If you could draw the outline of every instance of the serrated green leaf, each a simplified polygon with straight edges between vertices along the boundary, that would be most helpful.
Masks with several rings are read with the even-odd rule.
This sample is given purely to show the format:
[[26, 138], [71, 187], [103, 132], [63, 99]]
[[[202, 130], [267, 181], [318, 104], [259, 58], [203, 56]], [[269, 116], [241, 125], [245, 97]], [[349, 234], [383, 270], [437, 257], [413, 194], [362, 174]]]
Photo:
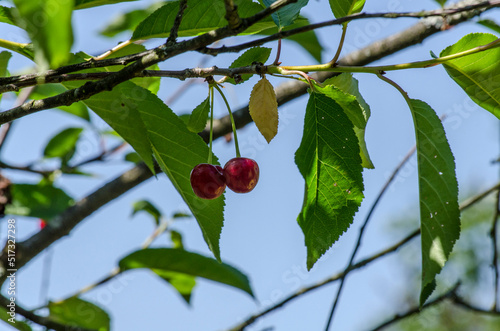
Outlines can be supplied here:
[[[196, 165], [207, 162], [209, 150], [207, 145], [198, 134], [189, 131], [183, 121], [166, 105], [159, 98], [144, 89], [144, 93], [135, 93], [137, 103], [141, 105], [139, 111], [152, 145], [154, 155], [163, 172], [167, 175], [190, 209], [197, 221], [203, 233], [206, 242], [216, 258], [220, 261], [220, 253], [219, 240], [223, 224], [224, 195], [214, 200], [207, 200], [199, 198], [194, 194], [190, 182], [190, 172]], [[217, 164], [217, 158], [213, 156], [214, 163]]]
[[[271, 48], [261, 47], [253, 47], [246, 51], [234, 61], [232, 63], [228, 68], [236, 68], [240, 67], [249, 66], [256, 62], [264, 64], [268, 59], [271, 52]], [[242, 73], [240, 83], [249, 79], [254, 75], [250, 74], [243, 74]], [[227, 78], [226, 82], [233, 84], [237, 84], [233, 78]]]
[[[188, 6], [184, 12], [184, 16], [178, 31], [178, 36], [181, 37], [195, 36], [227, 25], [225, 18], [225, 7], [223, 1], [215, 0], [191, 0]], [[132, 36], [132, 40], [156, 38], [167, 38], [169, 35], [179, 8], [179, 1], [171, 1], [151, 14], [137, 26]], [[262, 5], [246, 0], [235, 0], [239, 16], [243, 18], [254, 15], [263, 9]], [[265, 19], [248, 29], [244, 34], [251, 34], [272, 27], [274, 24], [270, 18], [267, 20]]]
[[119, 3], [122, 2], [138, 1], [136, 0], [74, 0], [74, 8], [75, 10], [79, 9], [83, 9], [100, 6]]
[[94, 304], [76, 297], [72, 297], [59, 302], [51, 302], [48, 304], [49, 312], [49, 317], [50, 319], [59, 323], [78, 326], [87, 329], [102, 331], [106, 331], [110, 330], [110, 318], [107, 312], [98, 306]]
[[[0, 77], [6, 77], [8, 73], [7, 66], [8, 68], [8, 63], [12, 55], [11, 53], [6, 51], [2, 51], [1, 53], [0, 51]], [[2, 96], [3, 94], [0, 94], [0, 102], [2, 98]]]
[[[475, 103], [487, 110], [500, 119], [500, 47], [496, 47], [485, 51], [462, 57], [446, 62], [443, 65], [450, 76], [469, 96]], [[475, 47], [488, 44], [498, 39], [497, 37], [491, 34], [475, 33], [464, 37], [455, 44], [448, 47], [440, 53], [441, 57], [457, 53], [471, 49]]]
[[198, 133], [204, 130], [206, 126], [209, 112], [210, 110], [210, 100], [208, 96], [203, 102], [194, 109], [190, 117], [188, 122], [187, 127], [191, 132]]
[[[294, 22], [298, 17], [302, 8], [308, 4], [308, 0], [299, 0], [296, 2], [288, 5], [280, 9], [276, 12], [272, 14], [272, 18], [279, 29], [281, 29], [294, 23]], [[269, 7], [276, 0], [263, 0], [264, 6]]]
[[335, 17], [339, 18], [358, 13], [363, 9], [366, 0], [329, 0], [330, 6]]
[[152, 269], [153, 272], [166, 281], [177, 290], [177, 291], [185, 301], [189, 304], [192, 292], [196, 284], [196, 277], [182, 273], [173, 272], [156, 269]]
[[19, 184], [13, 184], [11, 187], [12, 202], [6, 206], [5, 214], [17, 215], [40, 218], [49, 221], [75, 203], [74, 200], [62, 190], [51, 185]]
[[1, 23], [5, 23], [13, 25], [16, 25], [11, 11], [12, 10], [10, 7], [0, 6], [0, 21]]
[[100, 31], [100, 34], [107, 37], [113, 37], [118, 34], [127, 31], [133, 32], [137, 25], [153, 12], [166, 3], [163, 2], [157, 2], [144, 9], [133, 10], [119, 15], [112, 19], [110, 23]]
[[253, 293], [246, 275], [228, 264], [220, 263], [214, 259], [180, 249], [162, 248], [151, 249], [151, 248], [137, 251], [127, 256], [120, 260], [119, 266], [122, 270], [126, 270], [140, 268], [146, 268], [180, 273], [212, 280], [219, 283], [228, 285], [242, 290], [249, 294], [253, 297]]
[[[46, 84], [42, 85], [37, 85], [30, 95], [30, 99], [37, 100], [57, 95], [67, 91], [65, 87], [59, 84]], [[90, 121], [90, 116], [87, 107], [81, 102], [77, 102], [67, 106], [62, 106], [55, 108], [63, 111], [67, 113], [81, 118], [87, 121]]]
[[323, 84], [326, 85], [326, 88], [318, 88], [318, 90], [335, 100], [344, 110], [355, 127], [354, 128], [360, 147], [360, 154], [363, 167], [373, 169], [374, 167], [368, 152], [365, 139], [365, 130], [367, 122], [371, 114], [370, 108], [361, 95], [358, 86], [358, 82], [350, 73], [344, 73], [326, 80]]
[[1, 320], [8, 324], [9, 326], [21, 331], [32, 331], [32, 328], [26, 323], [22, 321], [15, 319], [15, 323], [9, 322], [9, 319], [13, 318], [16, 314], [15, 312], [11, 312], [6, 309], [2, 306], [1, 308], [0, 306], [0, 320]]
[[421, 234], [422, 252], [422, 287], [420, 301], [420, 307], [424, 304], [434, 289], [436, 275], [440, 273], [451, 252], [455, 242], [459, 238], [460, 230], [460, 215], [458, 203], [458, 184], [456, 179], [454, 158], [446, 138], [443, 126], [439, 118], [430, 106], [419, 100], [411, 99], [410, 106], [414, 122], [416, 134], [419, 186]]
[[305, 194], [303, 207], [298, 217], [298, 222], [305, 236], [305, 242], [307, 249], [307, 266], [309, 270], [314, 264], [350, 226], [363, 198], [363, 188], [362, 170], [359, 146], [354, 130], [354, 126], [339, 104], [330, 98], [320, 93], [312, 93], [307, 104], [304, 126], [304, 134], [300, 145], [295, 154], [295, 161], [305, 181]]
[[14, 14], [16, 25], [27, 31], [33, 43], [34, 47], [35, 62], [43, 69], [49, 67], [56, 68], [67, 63], [70, 58], [70, 50], [73, 43], [73, 34], [71, 20], [73, 5], [73, 1], [47, 0], [33, 0], [29, 1], [19, 0], [13, 0], [17, 9]]
[[[151, 145], [145, 127], [138, 110], [145, 105], [142, 104], [142, 95], [150, 92], [139, 86], [131, 82], [127, 81], [118, 85], [111, 91], [106, 91], [93, 96], [82, 102], [86, 105], [100, 117], [109, 125], [126, 141], [130, 144], [141, 157], [148, 166], [153, 173], [154, 171]], [[63, 84], [69, 88], [78, 86], [81, 82], [66, 82]]]
[[76, 148], [76, 145], [81, 133], [83, 130], [83, 128], [67, 128], [58, 133], [50, 139], [45, 148], [43, 153], [44, 157], [50, 158], [55, 157], [63, 159], [66, 159], [66, 163], [72, 157]]
[[477, 23], [490, 29], [494, 31], [499, 34], [500, 34], [500, 25], [493, 20], [491, 19], [482, 19], [477, 22]]
[[159, 209], [150, 202], [146, 200], [139, 200], [141, 201], [136, 201], [133, 205], [132, 217], [133, 216], [138, 212], [143, 211], [147, 213], [151, 216], [152, 216], [155, 221], [156, 225], [159, 225], [162, 214]]

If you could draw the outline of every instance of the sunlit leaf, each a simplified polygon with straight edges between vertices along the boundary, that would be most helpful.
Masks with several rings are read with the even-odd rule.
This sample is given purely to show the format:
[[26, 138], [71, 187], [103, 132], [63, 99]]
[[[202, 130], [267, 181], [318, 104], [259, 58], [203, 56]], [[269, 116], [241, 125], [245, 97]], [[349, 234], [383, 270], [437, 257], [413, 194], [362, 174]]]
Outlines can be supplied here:
[[0, 23], [5, 23], [13, 25], [16, 25], [11, 11], [12, 10], [10, 7], [0, 6]]
[[185, 301], [189, 304], [190, 302], [192, 292], [196, 284], [196, 277], [183, 273], [174, 272], [157, 269], [151, 269], [154, 273], [166, 281], [172, 286], [173, 286]]
[[[16, 24], [17, 25], [27, 31], [34, 45], [35, 61], [41, 68], [56, 68], [67, 63], [70, 58], [70, 50], [73, 43], [73, 36], [71, 20], [73, 8], [73, 1], [47, 0], [33, 0], [29, 1], [19, 0], [14, 0], [17, 10], [13, 12]], [[43, 25], [39, 22], [43, 19]]]
[[[500, 120], [500, 47], [496, 47], [485, 51], [462, 57], [446, 62], [443, 65], [450, 76], [469, 96], [477, 104], [490, 112]], [[498, 39], [497, 37], [491, 34], [474, 33], [464, 37], [454, 45], [448, 47], [440, 53], [441, 57], [457, 53], [471, 49], [475, 47], [488, 44]]]
[[143, 211], [147, 213], [151, 216], [152, 216], [155, 221], [156, 225], [160, 225], [160, 219], [162, 216], [162, 214], [159, 209], [150, 202], [146, 200], [142, 200], [134, 202], [133, 207], [132, 216], [133, 216], [140, 211]]
[[436, 2], [442, 7], [444, 7], [444, 6], [447, 1], [448, 0], [433, 0]]
[[207, 279], [240, 289], [253, 296], [253, 294], [247, 276], [228, 264], [220, 263], [214, 259], [180, 249], [160, 248], [154, 249], [146, 249], [137, 251], [127, 256], [120, 260], [119, 266], [122, 270], [126, 270], [138, 268], [146, 268], [171, 272], [176, 272]]
[[366, 0], [329, 0], [330, 6], [335, 17], [339, 18], [358, 13], [363, 9]]
[[48, 306], [49, 310], [49, 318], [59, 323], [74, 326], [78, 326], [87, 329], [102, 331], [106, 331], [110, 330], [110, 318], [107, 312], [98, 306], [94, 304], [76, 297], [72, 297], [65, 300], [57, 302], [50, 302]]
[[[13, 316], [16, 316], [16, 312], [8, 311], [4, 306], [0, 307], [0, 320], [1, 320], [8, 324], [15, 329], [22, 331], [32, 331], [32, 328], [26, 323], [22, 321], [15, 319], [15, 323], [11, 323]], [[10, 310], [10, 307], [6, 307], [9, 308]], [[16, 304], [16, 302], [13, 303]]]
[[210, 109], [210, 101], [208, 96], [203, 102], [194, 109], [190, 117], [188, 122], [187, 127], [191, 132], [198, 133], [204, 130], [206, 126], [209, 113]]
[[[254, 47], [247, 50], [240, 56], [234, 61], [232, 63], [228, 68], [236, 68], [240, 67], [249, 66], [256, 62], [264, 64], [268, 59], [271, 52], [271, 48], [261, 47]], [[242, 78], [237, 82], [242, 82], [249, 79], [254, 75], [250, 74], [243, 74], [239, 76]], [[225, 82], [236, 84], [236, 80], [232, 78], [228, 78]]]
[[417, 148], [420, 206], [421, 240], [422, 246], [422, 286], [420, 300], [421, 307], [434, 290], [436, 283], [435, 278], [441, 271], [451, 252], [454, 245], [460, 234], [460, 214], [458, 204], [458, 186], [455, 171], [455, 165], [454, 158], [446, 138], [443, 126], [439, 118], [430, 106], [419, 100], [412, 99], [410, 105], [415, 127]]
[[100, 6], [118, 3], [123, 2], [138, 1], [136, 0], [74, 0], [74, 8], [77, 9], [82, 9]]
[[[293, 24], [298, 17], [302, 8], [302, 7], [306, 6], [309, 0], [298, 0], [297, 2], [289, 4], [272, 14], [272, 17], [275, 23], [278, 27], [280, 29], [289, 25]], [[269, 6], [276, 1], [274, 0], [262, 0], [266, 7], [270, 7]]]
[[370, 108], [361, 95], [358, 86], [358, 81], [348, 73], [344, 73], [342, 74], [328, 79], [323, 83], [326, 87], [324, 88], [318, 87], [318, 90], [335, 100], [343, 109], [353, 123], [355, 132], [360, 146], [360, 154], [363, 167], [368, 168], [374, 168], [373, 164], [369, 156], [365, 139], [365, 130], [367, 122], [370, 116]]
[[[197, 221], [203, 233], [206, 242], [216, 258], [220, 261], [220, 253], [219, 240], [222, 229], [223, 223], [224, 195], [214, 200], [207, 200], [197, 197], [193, 192], [190, 181], [190, 173], [196, 165], [207, 162], [209, 151], [208, 146], [199, 135], [188, 130], [183, 121], [160, 99], [145, 89], [143, 93], [136, 93], [130, 96], [141, 107], [137, 108], [145, 125], [146, 131], [151, 143], [154, 155], [159, 165], [187, 204]], [[213, 163], [217, 164], [217, 158], [213, 155]]]
[[274, 138], [278, 130], [278, 106], [274, 89], [271, 83], [264, 76], [253, 88], [250, 96], [249, 109], [250, 114], [257, 127], [268, 143]]
[[15, 183], [11, 187], [12, 202], [6, 206], [5, 214], [25, 216], [40, 218], [49, 221], [72, 205], [73, 205], [74, 201], [69, 195], [62, 190], [51, 185], [21, 184]]
[[[223, 1], [215, 0], [190, 0], [189, 6], [185, 10], [182, 22], [177, 33], [180, 37], [195, 36], [227, 25], [225, 18], [225, 7]], [[137, 26], [132, 37], [133, 40], [154, 38], [163, 38], [168, 37], [179, 8], [179, 1], [171, 1], [151, 14]], [[263, 9], [262, 5], [246, 0], [235, 0], [239, 16], [244, 18], [254, 15]], [[254, 33], [271, 27], [275, 24], [270, 19], [261, 21], [250, 28], [246, 33]]]
[[307, 249], [307, 266], [309, 270], [314, 264], [350, 226], [363, 198], [363, 188], [362, 170], [359, 146], [354, 130], [354, 126], [342, 109], [334, 100], [320, 93], [312, 93], [307, 104], [302, 141], [295, 155], [295, 161], [305, 181], [305, 196], [302, 210], [298, 217], [298, 222], [305, 236], [305, 242]]

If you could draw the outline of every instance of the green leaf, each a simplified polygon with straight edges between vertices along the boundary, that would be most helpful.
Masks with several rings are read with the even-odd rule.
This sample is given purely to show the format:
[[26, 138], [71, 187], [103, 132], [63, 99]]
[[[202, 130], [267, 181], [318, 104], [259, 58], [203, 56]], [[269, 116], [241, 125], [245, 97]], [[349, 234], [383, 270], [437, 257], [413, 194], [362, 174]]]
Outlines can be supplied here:
[[[272, 49], [264, 47], [254, 47], [247, 50], [240, 56], [234, 61], [232, 63], [228, 68], [235, 68], [249, 66], [256, 62], [264, 64], [268, 59], [271, 53]], [[242, 74], [240, 82], [246, 81], [252, 77], [252, 74]], [[235, 78], [229, 78], [225, 81], [232, 84], [236, 84]]]
[[[190, 0], [189, 5], [184, 12], [183, 19], [178, 32], [179, 37], [195, 36], [228, 25], [224, 17], [225, 13], [225, 9], [224, 2], [219, 0]], [[169, 35], [179, 8], [179, 1], [171, 1], [154, 12], [138, 25], [133, 34], [132, 40], [156, 38], [167, 38]], [[251, 16], [257, 13], [263, 9], [262, 5], [246, 0], [235, 0], [239, 14], [242, 18]], [[272, 27], [275, 24], [270, 19], [260, 22], [244, 33], [255, 33], [264, 29]]]
[[[37, 100], [57, 95], [67, 91], [65, 87], [59, 84], [45, 84], [43, 85], [37, 85], [33, 91], [30, 95], [30, 99]], [[81, 118], [87, 121], [90, 121], [90, 116], [87, 107], [81, 102], [77, 102], [67, 106], [61, 106], [57, 108], [67, 113]]]
[[[3, 51], [1, 52], [0, 53], [0, 77], [6, 77], [8, 74], [8, 69], [7, 71], [8, 63], [9, 61], [12, 56], [11, 52]], [[2, 96], [3, 94], [0, 94], [0, 102], [2, 98]]]
[[113, 37], [118, 34], [127, 31], [133, 32], [137, 25], [153, 12], [166, 3], [162, 2], [157, 2], [144, 9], [133, 10], [129, 12], [121, 14], [113, 19], [106, 27], [100, 31], [100, 34], [107, 37]]
[[419, 185], [422, 256], [422, 287], [420, 299], [420, 307], [424, 304], [435, 288], [435, 277], [441, 271], [451, 252], [455, 242], [459, 238], [460, 230], [460, 215], [458, 203], [458, 184], [456, 179], [454, 158], [446, 138], [443, 126], [439, 118], [431, 107], [422, 101], [410, 99], [410, 107], [414, 122], [416, 135]]
[[76, 146], [78, 140], [83, 129], [84, 128], [67, 128], [52, 137], [46, 146], [43, 153], [44, 157], [50, 158], [55, 157], [62, 158], [67, 158], [67, 162], [75, 152]]
[[0, 21], [1, 23], [5, 23], [13, 25], [16, 25], [13, 17], [11, 8], [9, 7], [0, 6]]
[[335, 17], [339, 18], [358, 13], [363, 9], [366, 0], [329, 0], [330, 6]]
[[[480, 106], [489, 111], [500, 120], [500, 47], [496, 47], [485, 51], [462, 57], [446, 62], [443, 65], [450, 76], [468, 94], [470, 98]], [[448, 47], [440, 53], [441, 57], [465, 51], [475, 47], [488, 44], [498, 39], [493, 34], [474, 33], [464, 37], [454, 45]]]
[[134, 152], [129, 152], [131, 153], [127, 153], [124, 158], [126, 161], [131, 162], [135, 164], [142, 162], [142, 160], [138, 153]]
[[182, 236], [179, 232], [172, 230], [170, 233], [171, 240], [174, 248], [179, 249], [184, 249], [183, 241], [182, 240]]
[[59, 323], [70, 325], [75, 325], [83, 328], [101, 331], [106, 331], [110, 330], [110, 318], [107, 312], [95, 304], [89, 302], [75, 297], [72, 297], [59, 302], [50, 302], [48, 306], [50, 315], [49, 318]]
[[305, 181], [305, 194], [303, 207], [298, 217], [298, 222], [305, 236], [305, 242], [307, 249], [307, 266], [310, 270], [314, 264], [350, 226], [363, 198], [363, 188], [362, 170], [359, 146], [354, 130], [354, 126], [339, 104], [332, 99], [320, 93], [312, 93], [307, 104], [302, 141], [295, 155], [295, 161]]
[[73, 35], [71, 21], [73, 6], [72, 1], [48, 0], [33, 0], [29, 1], [21, 0], [14, 0], [17, 10], [16, 24], [27, 31], [34, 45], [35, 57], [35, 61], [42, 69], [47, 67], [56, 68], [67, 63], [70, 58], [70, 50], [73, 43]]
[[[299, 0], [296, 2], [288, 5], [280, 9], [276, 12], [272, 14], [272, 18], [279, 29], [281, 29], [294, 23], [294, 22], [298, 17], [302, 8], [308, 4], [308, 0]], [[269, 6], [276, 1], [274, 0], [262, 0], [266, 7], [270, 7]]]
[[204, 130], [206, 126], [209, 112], [210, 110], [210, 101], [208, 96], [203, 102], [194, 109], [190, 117], [188, 122], [187, 127], [191, 132], [198, 133]]
[[120, 269], [125, 270], [140, 268], [146, 268], [171, 272], [176, 272], [211, 280], [240, 289], [253, 296], [252, 290], [249, 283], [247, 276], [233, 267], [224, 263], [220, 263], [214, 259], [180, 249], [162, 248], [150, 249], [152, 248], [137, 251], [127, 256], [120, 260], [119, 265]]
[[119, 3], [122, 2], [138, 1], [136, 0], [74, 0], [74, 8], [75, 10], [79, 9], [83, 9], [100, 6]]
[[166, 281], [172, 286], [176, 289], [183, 299], [189, 304], [192, 292], [196, 284], [196, 277], [182, 273], [173, 272], [156, 269], [152, 269], [153, 272]]
[[8, 49], [24, 56], [29, 59], [33, 61], [34, 59], [34, 51], [33, 44], [21, 43], [14, 42], [6, 40], [0, 40], [0, 47], [2, 47]]
[[6, 206], [5, 214], [17, 215], [40, 218], [49, 221], [56, 216], [74, 204], [74, 200], [62, 190], [53, 186], [40, 184], [36, 185], [32, 184], [13, 184], [11, 187], [12, 202]]
[[133, 216], [138, 212], [143, 211], [147, 213], [152, 216], [155, 221], [156, 225], [159, 225], [162, 214], [156, 206], [155, 206], [150, 202], [146, 200], [139, 200], [141, 201], [136, 201], [133, 205], [132, 217]]
[[494, 31], [499, 34], [500, 34], [500, 25], [494, 21], [490, 19], [482, 19], [477, 22], [477, 23], [490, 29]]
[[[9, 322], [9, 318], [11, 321], [13, 317], [17, 313], [8, 311], [4, 306], [0, 307], [0, 320], [1, 320], [8, 324], [9, 326], [21, 331], [32, 331], [32, 328], [26, 323], [25, 322], [14, 319], [16, 323]], [[12, 313], [14, 315], [9, 315]]]
[[324, 88], [318, 88], [318, 90], [333, 99], [342, 107], [349, 118], [354, 125], [354, 129], [360, 146], [360, 154], [363, 167], [373, 169], [374, 167], [368, 153], [365, 138], [365, 131], [366, 125], [371, 113], [370, 108], [361, 95], [358, 86], [358, 82], [350, 73], [344, 73], [334, 77], [327, 79], [323, 84], [327, 86]]
[[436, 2], [442, 7], [444, 7], [444, 6], [447, 1], [448, 0], [433, 0]]
[[[100, 117], [109, 125], [126, 141], [130, 144], [141, 157], [153, 173], [154, 169], [151, 145], [143, 122], [139, 113], [139, 108], [144, 107], [141, 100], [142, 96], [146, 90], [131, 82], [127, 81], [117, 86], [111, 91], [106, 91], [93, 96], [82, 102], [86, 105]], [[74, 84], [67, 82], [63, 84], [69, 88], [78, 86], [81, 82]]]
[[[322, 58], [321, 57], [323, 48], [318, 39], [315, 30], [311, 30], [306, 32], [290, 36], [285, 39], [296, 43], [306, 50], [317, 62], [321, 62]], [[310, 24], [308, 19], [298, 20], [293, 24], [282, 30], [286, 31], [292, 28], [304, 26]]]
[[[198, 134], [189, 131], [183, 121], [161, 100], [146, 90], [142, 93], [128, 94], [135, 97], [135, 101], [140, 104], [139, 111], [151, 142], [154, 155], [162, 170], [167, 175], [190, 209], [197, 221], [203, 233], [206, 242], [216, 258], [220, 261], [220, 253], [219, 240], [223, 224], [223, 218], [224, 196], [211, 200], [201, 199], [194, 194], [190, 181], [190, 171], [198, 164], [207, 162], [209, 150], [207, 145]], [[213, 156], [214, 163], [217, 164], [217, 158]]]

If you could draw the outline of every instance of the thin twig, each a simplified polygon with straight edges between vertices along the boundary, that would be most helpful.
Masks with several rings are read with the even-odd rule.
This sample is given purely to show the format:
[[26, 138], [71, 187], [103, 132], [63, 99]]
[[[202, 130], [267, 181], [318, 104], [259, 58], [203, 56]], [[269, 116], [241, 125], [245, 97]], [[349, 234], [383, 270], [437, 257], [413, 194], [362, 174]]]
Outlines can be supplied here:
[[[348, 265], [346, 269], [349, 269], [353, 264], [356, 255], [361, 245], [361, 242], [366, 228], [370, 219], [384, 194], [396, 177], [399, 172], [408, 161], [414, 153], [416, 149], [416, 146], [413, 146], [393, 171], [390, 176], [386, 181], [384, 185], [377, 196], [375, 200], [372, 204], [362, 226], [361, 226], [356, 244], [351, 255]], [[333, 317], [336, 307], [346, 278], [345, 276], [340, 279], [340, 284], [333, 302], [327, 322], [325, 329], [327, 331], [329, 330]]]
[[387, 13], [359, 13], [332, 20], [313, 24], [285, 31], [281, 31], [273, 35], [230, 47], [223, 46], [218, 48], [211, 48], [207, 47], [198, 49], [198, 51], [205, 54], [214, 55], [231, 52], [239, 52], [245, 49], [262, 45], [266, 43], [298, 34], [330, 26], [343, 24], [355, 20], [373, 18], [386, 18], [390, 19], [403, 18], [420, 18], [418, 19], [433, 17], [446, 17], [461, 13], [492, 8], [500, 6], [500, 0], [493, 1], [485, 1], [477, 4], [457, 7], [452, 7], [429, 11], [399, 13], [395, 12]]
[[491, 310], [496, 311], [498, 306], [499, 284], [499, 277], [498, 254], [498, 224], [500, 220], [500, 189], [496, 195], [495, 210], [493, 218], [492, 227], [490, 233], [492, 240], [492, 246], [493, 252], [492, 263], [494, 271], [494, 302]]
[[376, 331], [381, 330], [386, 327], [410, 316], [421, 313], [425, 309], [432, 307], [444, 301], [444, 300], [452, 298], [456, 296], [456, 292], [459, 286], [459, 283], [451, 289], [434, 299], [430, 301], [421, 308], [419, 307], [415, 307], [402, 314], [398, 314], [391, 319], [379, 325], [370, 331]]
[[187, 7], [187, 0], [180, 0], [179, 3], [179, 9], [174, 21], [174, 23], [172, 27], [168, 38], [166, 42], [167, 46], [168, 45], [176, 43], [176, 40], [178, 36], [178, 31], [180, 27], [184, 13], [184, 12]]

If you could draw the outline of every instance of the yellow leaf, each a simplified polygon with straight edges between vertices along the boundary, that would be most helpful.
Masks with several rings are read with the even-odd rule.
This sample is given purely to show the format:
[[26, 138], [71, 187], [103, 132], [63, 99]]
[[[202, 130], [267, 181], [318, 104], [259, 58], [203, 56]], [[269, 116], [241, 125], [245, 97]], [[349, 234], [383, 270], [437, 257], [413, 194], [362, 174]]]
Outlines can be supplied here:
[[278, 129], [278, 112], [276, 96], [274, 89], [270, 82], [264, 77], [253, 87], [250, 98], [249, 105], [249, 111], [251, 116], [257, 127], [268, 143], [272, 140], [277, 133]]

